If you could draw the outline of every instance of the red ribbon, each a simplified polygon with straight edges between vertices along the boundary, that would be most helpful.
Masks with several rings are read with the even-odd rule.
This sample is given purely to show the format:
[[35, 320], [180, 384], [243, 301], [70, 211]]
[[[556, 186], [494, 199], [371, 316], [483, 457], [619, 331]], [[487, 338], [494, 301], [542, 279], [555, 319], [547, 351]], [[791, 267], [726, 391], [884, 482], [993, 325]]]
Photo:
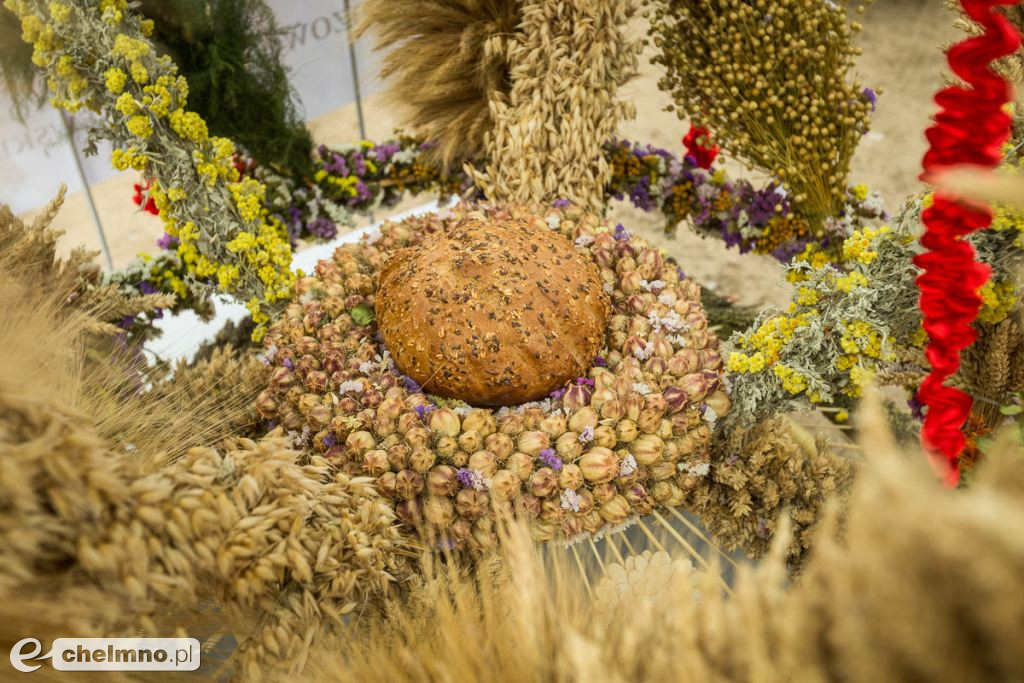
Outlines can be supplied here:
[[[921, 401], [929, 407], [922, 430], [922, 442], [948, 486], [957, 484], [959, 477], [957, 461], [966, 441], [961, 429], [971, 410], [972, 397], [943, 383], [960, 368], [960, 351], [972, 344], [978, 335], [972, 326], [982, 302], [977, 291], [987, 281], [991, 268], [975, 261], [975, 250], [962, 237], [991, 225], [991, 210], [977, 205], [967, 206], [947, 192], [935, 191], [933, 205], [921, 214], [926, 229], [920, 243], [930, 251], [916, 256], [913, 262], [924, 271], [917, 279], [924, 328], [930, 339], [925, 351], [932, 370], [917, 392]], [[1009, 138], [1011, 119], [1002, 109], [1013, 98], [1010, 84], [990, 68], [991, 61], [1013, 53], [1020, 45], [1020, 36], [1003, 16], [993, 11], [994, 6], [1016, 4], [1017, 0], [960, 0], [965, 12], [985, 29], [982, 35], [966, 39], [949, 49], [948, 61], [953, 71], [968, 87], [952, 86], [942, 89], [934, 98], [940, 109], [926, 135], [931, 147], [924, 156], [922, 180], [929, 181], [936, 172], [961, 164], [993, 169], [1001, 161], [1001, 146]]]
[[[696, 127], [691, 124], [690, 129], [682, 141], [688, 152], [688, 154], [694, 158], [697, 166], [704, 169], [709, 169], [719, 152], [719, 145], [710, 144], [711, 139], [708, 129], [703, 127]], [[701, 145], [701, 141], [705, 143]]]

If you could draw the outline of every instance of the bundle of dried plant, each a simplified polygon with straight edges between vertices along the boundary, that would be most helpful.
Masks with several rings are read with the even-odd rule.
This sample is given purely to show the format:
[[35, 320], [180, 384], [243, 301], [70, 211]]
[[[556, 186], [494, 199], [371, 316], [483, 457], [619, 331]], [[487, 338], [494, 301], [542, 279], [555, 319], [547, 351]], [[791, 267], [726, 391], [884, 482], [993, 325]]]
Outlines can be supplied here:
[[519, 2], [515, 0], [371, 0], [360, 5], [357, 35], [374, 33], [376, 50], [388, 51], [382, 60], [381, 77], [389, 80], [388, 94], [393, 104], [406, 114], [403, 126], [436, 143], [429, 153], [433, 162], [440, 162], [446, 167], [480, 157], [484, 150], [484, 135], [492, 129], [491, 101], [504, 101], [511, 88], [508, 53], [520, 15]]
[[50, 227], [63, 199], [63, 191], [31, 225], [17, 218], [6, 206], [0, 206], [0, 336], [13, 362], [0, 367], [8, 386], [31, 394], [37, 388], [87, 416], [89, 423], [110, 448], [145, 455], [157, 464], [180, 456], [190, 447], [215, 443], [228, 436], [244, 434], [257, 420], [250, 406], [255, 396], [258, 371], [256, 359], [223, 352], [208, 362], [189, 367], [181, 363], [170, 376], [161, 377], [157, 368], [148, 367], [139, 349], [122, 341], [123, 329], [113, 323], [173, 304], [173, 295], [145, 295], [105, 282], [91, 252], [76, 248], [65, 260], [56, 256], [56, 243], [61, 233]]
[[961, 353], [961, 368], [954, 381], [974, 398], [973, 413], [982, 419], [988, 428], [996, 427], [1001, 419], [1000, 406], [1010, 402], [1011, 395], [1024, 390], [1024, 341], [1018, 322], [1010, 317], [995, 325], [979, 324], [979, 336], [976, 342]]
[[847, 16], [851, 0], [820, 2], [781, 0], [753, 3], [736, 0], [647, 0], [652, 9], [652, 29], [659, 52], [654, 61], [667, 70], [658, 85], [672, 96], [681, 114], [710, 129], [716, 141], [740, 159], [779, 178], [792, 191], [794, 207], [824, 235], [826, 218], [840, 215], [846, 200], [850, 162], [875, 107], [875, 93], [850, 78], [859, 49], [852, 45], [852, 35], [861, 27]]
[[[178, 361], [166, 376], [135, 398], [139, 409], [159, 414], [165, 406], [189, 406], [183, 418], [152, 425], [145, 434], [146, 440], [135, 445], [139, 452], [156, 456], [157, 460], [149, 464], [157, 468], [193, 447], [218, 443], [227, 438], [241, 436], [257, 437], [264, 422], [255, 410], [255, 399], [264, 385], [264, 368], [255, 354], [242, 354], [227, 346], [214, 349], [205, 359], [190, 363], [183, 359]], [[103, 433], [118, 434], [117, 424], [106, 424]]]
[[720, 338], [726, 339], [733, 333], [738, 332], [750, 326], [757, 317], [757, 307], [738, 304], [733, 297], [717, 293], [706, 285], [701, 287], [701, 302], [707, 314], [709, 325], [713, 327]]
[[[140, 475], [140, 462], [150, 465], [211, 429], [244, 422], [250, 406], [242, 395], [251, 385], [251, 364], [222, 354], [195, 368], [187, 368], [150, 398], [138, 386], [133, 400], [123, 400], [122, 376], [93, 370], [119, 364], [101, 349], [85, 345], [94, 318], [66, 306], [64, 296], [45, 289], [29, 293], [20, 273], [0, 270], [0, 427], [0, 602], [73, 604], [62, 616], [47, 616], [55, 631], [33, 636], [115, 636], [139, 631], [166, 636], [171, 614], [190, 615], [214, 605], [241, 644], [237, 664], [249, 681], [263, 668], [300, 666], [304, 652], [316, 638], [341, 625], [349, 611], [367, 609], [407, 575], [404, 542], [393, 522], [393, 513], [368, 480], [339, 474], [321, 458], [305, 456], [278, 434], [257, 443], [245, 438], [229, 440], [221, 449], [195, 448], [168, 465]], [[207, 390], [210, 396], [191, 402], [185, 398]], [[227, 391], [216, 384], [227, 381], [242, 384]]]
[[0, 439], [5, 474], [0, 479], [0, 595], [24, 599], [56, 590], [58, 602], [96, 605], [74, 629], [77, 634], [111, 637], [138, 629], [161, 636], [157, 623], [171, 610], [192, 614], [213, 600], [240, 643], [238, 667], [252, 681], [262, 668], [300, 667], [310, 643], [344, 624], [344, 616], [357, 609], [364, 610], [406, 574], [401, 541], [390, 510], [368, 480], [334, 473], [322, 458], [306, 459], [281, 439], [235, 440], [224, 450], [194, 449], [176, 463], [139, 479], [129, 478], [124, 460], [109, 452], [81, 418], [56, 407], [29, 404], [0, 391], [3, 420]]
[[832, 516], [799, 583], [785, 581], [786, 533], [782, 534], [764, 562], [739, 569], [730, 595], [722, 592], [713, 573], [673, 572], [673, 579], [664, 580], [664, 562], [633, 562], [631, 582], [652, 585], [652, 591], [637, 590], [628, 608], [619, 610], [611, 623], [595, 617], [600, 602], [567, 564], [556, 557], [546, 562], [525, 543], [508, 543], [501, 576], [478, 580], [452, 574], [423, 585], [416, 599], [397, 605], [389, 617], [365, 620], [356, 636], [315, 654], [307, 680], [376, 681], [520, 681], [527, 680], [678, 681], [734, 681], [1015, 680], [1024, 676], [1024, 653], [1019, 646], [1024, 620], [1024, 600], [1017, 584], [1024, 569], [1024, 458], [1018, 445], [983, 465], [973, 490], [948, 491], [939, 486], [921, 458], [899, 452], [886, 433], [881, 413], [873, 408], [862, 422], [865, 451], [871, 458], [855, 485], [841, 539]]
[[793, 569], [799, 569], [814, 540], [814, 527], [820, 518], [826, 497], [847, 491], [853, 479], [853, 464], [818, 444], [806, 443], [811, 437], [802, 439], [784, 416], [764, 419], [749, 428], [735, 428], [721, 434], [715, 444], [710, 476], [702, 479], [692, 494], [692, 508], [718, 544], [727, 549], [742, 548], [750, 557], [759, 557], [767, 551], [786, 517], [793, 528], [793, 539], [786, 556]]
[[619, 121], [635, 116], [633, 105], [617, 98], [617, 89], [636, 72], [641, 42], [627, 32], [633, 8], [632, 0], [602, 0], [584, 3], [565, 0], [525, 0], [522, 4], [522, 17], [508, 51], [512, 87], [507, 100], [493, 99], [491, 105], [495, 128], [487, 137], [487, 162], [480, 172], [473, 171], [474, 182], [490, 200], [529, 204], [545, 204], [561, 198], [599, 212], [604, 207], [604, 189], [611, 179], [611, 171], [603, 155], [602, 144], [616, 135]]
[[127, 316], [134, 316], [174, 305], [174, 296], [167, 294], [146, 295], [136, 292], [128, 292], [117, 286], [104, 282], [101, 268], [95, 263], [96, 253], [77, 247], [64, 259], [57, 257], [56, 244], [63, 232], [52, 228], [52, 224], [63, 202], [66, 189], [62, 186], [57, 195], [30, 224], [15, 216], [7, 205], [0, 205], [0, 269], [10, 277], [15, 277], [26, 290], [39, 295], [51, 295], [67, 307], [84, 313], [94, 319], [88, 331], [96, 334], [111, 335], [124, 331], [115, 324]]

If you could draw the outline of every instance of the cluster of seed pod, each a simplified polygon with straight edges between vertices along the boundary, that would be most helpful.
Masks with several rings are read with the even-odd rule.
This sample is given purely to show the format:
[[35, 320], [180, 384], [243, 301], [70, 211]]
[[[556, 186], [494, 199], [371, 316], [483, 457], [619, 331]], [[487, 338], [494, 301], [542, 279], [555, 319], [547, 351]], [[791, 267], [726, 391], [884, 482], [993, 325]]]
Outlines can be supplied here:
[[[505, 510], [528, 516], [537, 540], [571, 539], [619, 525], [658, 506], [680, 506], [707, 470], [713, 421], [729, 409], [730, 401], [721, 385], [722, 365], [718, 339], [708, 330], [698, 288], [660, 250], [593, 215], [572, 207], [535, 211], [522, 207], [480, 207], [471, 205], [386, 225], [373, 238], [337, 248], [332, 259], [319, 263], [314, 276], [299, 280], [294, 301], [265, 338], [269, 385], [258, 398], [258, 409], [346, 472], [373, 476], [404, 522], [428, 530], [442, 545], [480, 550], [496, 543], [495, 520]], [[541, 222], [571, 240], [598, 264], [613, 307], [604, 349], [587, 373], [542, 401], [496, 411], [429, 396], [398, 371], [376, 333], [372, 312], [377, 276], [390, 254], [468, 216], [487, 220], [518, 219]]]

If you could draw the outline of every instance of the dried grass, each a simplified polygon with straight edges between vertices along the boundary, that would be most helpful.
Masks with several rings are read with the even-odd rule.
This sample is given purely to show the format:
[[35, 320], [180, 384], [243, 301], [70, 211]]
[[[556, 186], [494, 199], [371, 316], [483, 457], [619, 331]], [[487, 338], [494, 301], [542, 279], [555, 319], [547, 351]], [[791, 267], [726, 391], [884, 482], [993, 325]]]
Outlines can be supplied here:
[[450, 574], [427, 579], [411, 601], [395, 606], [387, 619], [366, 620], [357, 635], [316, 653], [306, 680], [375, 681], [512, 681], [535, 680], [671, 681], [778, 681], [1017, 680], [1024, 676], [1024, 599], [1018, 587], [1024, 567], [1024, 457], [1018, 445], [992, 455], [970, 491], [942, 490], [919, 456], [903, 453], [891, 442], [881, 411], [874, 404], [862, 414], [863, 444], [869, 459], [854, 488], [841, 539], [833, 513], [799, 582], [787, 582], [784, 560], [787, 544], [784, 532], [762, 564], [739, 568], [731, 597], [722, 594], [713, 573], [676, 572], [666, 582], [663, 562], [633, 568], [633, 587], [649, 584], [653, 590], [637, 589], [611, 620], [601, 617], [601, 590], [593, 598], [565, 555], [546, 564], [541, 554], [513, 532], [503, 560], [475, 578]]
[[635, 9], [632, 0], [597, 0], [589, 2], [572, 2], [565, 0], [525, 0], [522, 4], [522, 18], [508, 52], [512, 87], [507, 99], [493, 99], [490, 105], [495, 127], [487, 137], [487, 162], [482, 171], [470, 169], [475, 183], [491, 201], [530, 204], [549, 204], [560, 197], [596, 212], [603, 212], [605, 187], [612, 176], [601, 146], [616, 135], [620, 120], [635, 116], [633, 105], [617, 98], [617, 88], [635, 74], [642, 42], [628, 34], [630, 17]]
[[[27, 238], [5, 244], [0, 263], [0, 423], [0, 603], [23, 615], [0, 632], [4, 638], [38, 637], [47, 649], [53, 637], [118, 635], [141, 632], [165, 636], [212, 609], [241, 644], [234, 664], [251, 681], [263, 670], [301, 666], [305, 652], [316, 639], [343, 624], [348, 614], [370, 609], [408, 575], [405, 543], [393, 523], [393, 513], [368, 480], [339, 474], [321, 458], [305, 456], [277, 433], [258, 443], [244, 438], [227, 439], [220, 448], [190, 448], [171, 464], [157, 468], [167, 454], [185, 450], [189, 442], [250, 421], [251, 364], [224, 352], [195, 367], [180, 367], [174, 377], [147, 394], [140, 385], [125, 393], [134, 369], [117, 350], [97, 341], [95, 308], [78, 309], [63, 287], [39, 285], [59, 275], [52, 259], [36, 262], [24, 255], [41, 253]], [[37, 611], [32, 606], [44, 602], [56, 607]], [[136, 445], [130, 452], [123, 446], [130, 437]]]
[[519, 2], [508, 0], [369, 0], [360, 6], [356, 35], [374, 34], [376, 50], [387, 52], [382, 61], [380, 76], [390, 82], [387, 93], [393, 106], [406, 114], [403, 125], [437, 144], [426, 155], [447, 167], [480, 157], [484, 150], [484, 135], [492, 128], [491, 101], [503, 101], [511, 87], [507, 54], [515, 29], [520, 19]]
[[490, 202], [548, 203], [560, 197], [594, 210], [604, 210], [604, 189], [611, 176], [601, 145], [616, 135], [620, 119], [634, 117], [632, 105], [618, 100], [616, 90], [636, 73], [642, 42], [629, 34], [629, 20], [635, 10], [633, 0], [595, 0], [587, 2], [560, 0], [528, 0], [522, 3], [499, 0], [370, 0], [361, 7], [358, 34], [376, 33], [376, 49], [386, 51], [380, 75], [390, 81], [388, 92], [397, 109], [409, 112], [402, 123], [436, 145], [427, 155], [447, 167], [465, 162], [485, 162], [481, 170], [465, 167]]
[[5, 206], [0, 206], [0, 338], [10, 361], [0, 365], [0, 382], [26, 397], [46, 398], [81, 412], [110, 447], [126, 452], [143, 454], [153, 462], [139, 462], [148, 468], [175, 459], [192, 447], [214, 443], [229, 436], [245, 435], [257, 420], [252, 405], [261, 382], [257, 360], [225, 351], [191, 367], [180, 363], [171, 374], [148, 366], [139, 349], [120, 342], [122, 329], [113, 323], [124, 317], [173, 305], [173, 295], [134, 295], [105, 282], [95, 260], [96, 253], [76, 248], [65, 260], [56, 256], [56, 244], [61, 233], [50, 227], [63, 201], [63, 189], [31, 225], [20, 220]]
[[803, 434], [787, 418], [779, 416], [764, 420], [747, 429], [734, 427], [715, 441], [710, 476], [702, 478], [686, 504], [708, 529], [713, 540], [727, 550], [741, 548], [750, 557], [758, 558], [768, 552], [780, 528], [788, 527], [791, 541], [785, 555], [792, 571], [799, 571], [815, 541], [816, 531], [827, 499], [846, 496], [854, 477], [854, 465], [850, 460], [839, 456], [808, 435]]

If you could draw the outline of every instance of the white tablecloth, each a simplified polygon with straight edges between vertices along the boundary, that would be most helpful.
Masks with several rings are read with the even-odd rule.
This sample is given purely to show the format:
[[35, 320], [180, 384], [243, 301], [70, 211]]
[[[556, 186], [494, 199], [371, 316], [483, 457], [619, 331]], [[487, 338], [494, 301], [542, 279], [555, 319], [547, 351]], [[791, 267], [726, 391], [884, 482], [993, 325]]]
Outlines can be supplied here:
[[[215, 297], [217, 314], [208, 322], [202, 322], [194, 312], [188, 311], [176, 316], [168, 316], [156, 321], [155, 325], [163, 334], [146, 345], [147, 350], [161, 358], [170, 361], [183, 358], [191, 359], [202, 343], [214, 337], [227, 321], [239, 321], [247, 315], [246, 306], [219, 295]], [[317, 262], [330, 257], [336, 247], [342, 244], [356, 242], [363, 236], [378, 230], [382, 222], [378, 222], [343, 235], [328, 243], [315, 245], [295, 253], [292, 267], [311, 274]], [[438, 206], [436, 201], [390, 217], [392, 221], [437, 210]]]

